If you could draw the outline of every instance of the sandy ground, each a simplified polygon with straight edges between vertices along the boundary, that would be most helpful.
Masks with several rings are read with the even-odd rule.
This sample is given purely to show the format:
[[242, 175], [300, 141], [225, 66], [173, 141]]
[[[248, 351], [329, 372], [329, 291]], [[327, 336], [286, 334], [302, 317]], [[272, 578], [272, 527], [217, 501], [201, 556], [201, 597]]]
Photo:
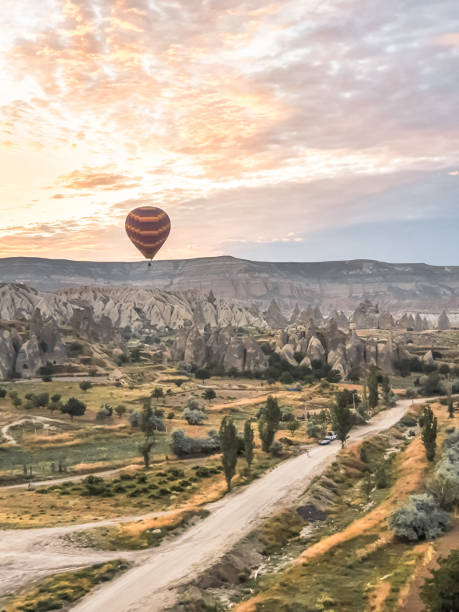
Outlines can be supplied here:
[[[110, 610], [110, 612], [159, 611], [171, 603], [171, 590], [181, 583], [189, 582], [192, 577], [209, 567], [221, 556], [252, 530], [264, 518], [290, 504], [302, 494], [313, 478], [328, 466], [340, 449], [339, 441], [327, 446], [314, 448], [309, 455], [304, 454], [286, 461], [267, 474], [244, 489], [235, 490], [232, 494], [207, 507], [212, 513], [182, 535], [158, 548], [143, 554], [137, 561], [136, 566], [110, 583], [96, 590], [73, 608], [79, 612], [94, 612], [100, 610]], [[411, 405], [411, 400], [401, 400], [395, 408], [380, 413], [368, 424], [355, 430], [350, 437], [351, 441], [360, 440], [389, 428], [396, 423]]]

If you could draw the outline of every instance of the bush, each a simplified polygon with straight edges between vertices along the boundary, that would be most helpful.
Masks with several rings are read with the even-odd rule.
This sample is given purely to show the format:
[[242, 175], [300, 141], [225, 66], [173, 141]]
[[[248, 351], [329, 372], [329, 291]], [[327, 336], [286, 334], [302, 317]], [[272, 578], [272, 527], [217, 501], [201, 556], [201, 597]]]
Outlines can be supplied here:
[[191, 410], [186, 408], [183, 414], [186, 421], [191, 425], [202, 425], [204, 420], [208, 418], [204, 412], [200, 410]]
[[136, 411], [135, 411], [131, 413], [129, 417], [130, 426], [134, 428], [134, 427], [138, 427], [140, 423], [140, 414]]
[[113, 411], [112, 407], [107, 404], [103, 404], [100, 408], [96, 415], [96, 420], [99, 421], [103, 421], [111, 417], [112, 417]]
[[400, 419], [400, 425], [404, 426], [405, 427], [415, 427], [417, 424], [417, 419], [413, 415], [407, 414]]
[[220, 441], [217, 432], [209, 430], [207, 438], [195, 438], [188, 436], [181, 430], [177, 430], [172, 433], [171, 447], [173, 451], [178, 457], [217, 453], [220, 449]]
[[85, 392], [88, 390], [93, 386], [91, 382], [86, 380], [83, 380], [85, 381], [80, 382], [79, 386], [81, 390]]
[[274, 457], [279, 457], [282, 455], [283, 449], [282, 443], [278, 441], [274, 441], [271, 446], [270, 449], [271, 455]]
[[5, 398], [5, 397], [7, 393], [6, 389], [4, 388], [0, 388], [0, 398]]
[[459, 430], [453, 430], [445, 439], [443, 445], [443, 454], [441, 459], [438, 463], [435, 472], [430, 488], [440, 502], [443, 507], [450, 508], [455, 504], [459, 502]]
[[424, 377], [422, 377], [421, 382], [421, 391], [422, 395], [426, 396], [435, 395], [441, 395], [445, 393], [445, 389], [442, 383], [441, 376], [437, 372], [433, 372]]
[[45, 407], [48, 405], [49, 401], [49, 394], [47, 393], [41, 393], [41, 394], [34, 396], [33, 400], [34, 404], [38, 407]]
[[443, 534], [449, 526], [449, 514], [441, 508], [434, 496], [430, 494], [419, 494], [410, 496], [408, 502], [393, 512], [389, 520], [389, 525], [394, 531], [397, 537], [401, 539], [414, 542], [433, 539]]

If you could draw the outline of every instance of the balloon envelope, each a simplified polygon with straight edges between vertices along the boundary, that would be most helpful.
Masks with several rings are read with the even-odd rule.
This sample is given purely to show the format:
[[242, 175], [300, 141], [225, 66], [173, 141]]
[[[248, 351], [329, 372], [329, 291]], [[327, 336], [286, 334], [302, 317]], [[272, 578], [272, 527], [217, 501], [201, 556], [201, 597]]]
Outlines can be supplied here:
[[126, 232], [131, 241], [144, 256], [146, 258], [151, 260], [156, 254], [169, 236], [171, 226], [169, 217], [166, 212], [159, 208], [147, 206], [142, 206], [131, 211], [127, 216], [125, 224]]

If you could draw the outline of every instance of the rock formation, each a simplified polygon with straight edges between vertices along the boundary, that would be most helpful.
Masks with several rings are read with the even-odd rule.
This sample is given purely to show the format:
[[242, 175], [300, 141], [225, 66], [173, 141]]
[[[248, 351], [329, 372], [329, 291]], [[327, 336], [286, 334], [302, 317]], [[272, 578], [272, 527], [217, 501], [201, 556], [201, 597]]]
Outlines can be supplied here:
[[450, 322], [448, 317], [445, 311], [443, 310], [440, 315], [438, 321], [438, 329], [441, 330], [446, 330], [450, 329]]
[[208, 325], [203, 331], [193, 325], [185, 327], [177, 333], [170, 357], [174, 362], [183, 362], [200, 367], [220, 366], [226, 371], [234, 369], [240, 372], [264, 370], [268, 364], [268, 360], [255, 339], [249, 336], [240, 336], [236, 334], [233, 328], [229, 326], [222, 328], [211, 329]]

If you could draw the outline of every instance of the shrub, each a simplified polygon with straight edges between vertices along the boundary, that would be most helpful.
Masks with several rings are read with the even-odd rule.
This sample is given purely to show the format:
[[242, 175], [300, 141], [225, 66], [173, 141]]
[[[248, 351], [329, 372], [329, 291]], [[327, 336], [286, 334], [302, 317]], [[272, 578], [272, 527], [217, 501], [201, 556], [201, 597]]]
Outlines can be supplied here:
[[76, 398], [72, 397], [67, 401], [65, 405], [62, 406], [62, 412], [68, 414], [73, 421], [73, 416], [83, 416], [86, 410], [86, 405], [82, 402]]
[[404, 426], [405, 427], [415, 427], [417, 424], [417, 420], [413, 415], [407, 414], [400, 419], [400, 425]]
[[5, 398], [5, 397], [7, 393], [6, 389], [4, 388], [0, 388], [0, 398]]
[[96, 420], [99, 421], [103, 421], [111, 417], [112, 417], [113, 411], [112, 407], [107, 404], [103, 404], [100, 408], [96, 415]]
[[202, 425], [204, 420], [208, 418], [206, 414], [201, 410], [192, 410], [188, 408], [185, 408], [183, 415], [188, 424], [193, 425]]
[[49, 394], [47, 393], [42, 393], [37, 395], [33, 398], [34, 404], [38, 407], [45, 407], [48, 405], [49, 401]]
[[421, 382], [421, 391], [422, 395], [426, 396], [435, 395], [440, 395], [444, 394], [445, 390], [442, 381], [441, 377], [437, 372], [433, 372], [424, 377], [422, 377]]
[[140, 422], [140, 414], [136, 411], [135, 411], [130, 414], [129, 419], [131, 427], [138, 427]]
[[92, 382], [85, 380], [81, 382], [80, 382], [79, 386], [81, 390], [85, 392], [90, 389], [93, 385], [92, 386]]
[[410, 496], [408, 502], [393, 512], [389, 521], [390, 528], [393, 529], [397, 537], [403, 540], [412, 541], [430, 540], [442, 535], [449, 526], [449, 514], [441, 508], [434, 496], [430, 494], [419, 494]]
[[271, 455], [274, 457], [279, 457], [282, 455], [283, 449], [282, 443], [278, 441], [274, 441], [271, 446], [270, 449]]
[[453, 430], [445, 439], [443, 445], [443, 454], [441, 459], [437, 464], [434, 476], [430, 488], [439, 500], [443, 507], [449, 508], [459, 501], [459, 430]]
[[212, 454], [220, 451], [220, 442], [217, 432], [209, 430], [207, 438], [195, 438], [188, 436], [181, 430], [177, 430], [172, 433], [171, 447], [174, 453], [179, 457], [206, 454]]
[[118, 405], [115, 409], [115, 411], [118, 417], [121, 418], [126, 412], [126, 407], [123, 405]]
[[87, 477], [82, 481], [84, 488], [82, 495], [93, 496], [105, 495], [108, 493], [105, 481], [102, 478], [91, 475]]

